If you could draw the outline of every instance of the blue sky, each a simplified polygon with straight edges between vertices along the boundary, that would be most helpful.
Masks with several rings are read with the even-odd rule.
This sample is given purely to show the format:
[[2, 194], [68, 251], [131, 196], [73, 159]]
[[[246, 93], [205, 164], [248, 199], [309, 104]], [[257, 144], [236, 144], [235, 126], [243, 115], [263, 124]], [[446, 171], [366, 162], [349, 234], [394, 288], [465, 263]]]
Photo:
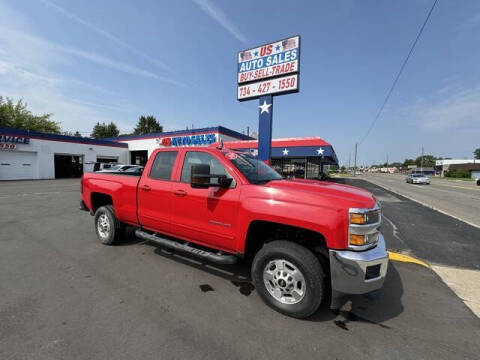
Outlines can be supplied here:
[[[124, 133], [132, 130], [140, 114], [154, 114], [166, 130], [222, 125], [240, 131], [249, 126], [254, 132], [258, 125], [258, 101], [236, 102], [236, 51], [297, 34], [302, 36], [300, 93], [275, 97], [273, 137], [320, 136], [333, 145], [342, 163], [346, 163], [355, 143], [362, 138], [379, 108], [431, 5], [432, 0], [388, 1], [246, 1], [194, 0], [160, 1], [156, 0], [120, 1], [107, 0], [87, 1], [59, 0], [0, 0], [0, 95], [24, 99], [34, 112], [51, 112], [64, 129], [88, 134], [96, 121], [114, 121]], [[440, 0], [420, 41], [377, 125], [359, 148], [359, 164], [392, 161], [419, 156], [423, 144], [426, 152], [438, 156], [469, 157], [480, 142], [480, 2], [472, 0], [459, 2]]]

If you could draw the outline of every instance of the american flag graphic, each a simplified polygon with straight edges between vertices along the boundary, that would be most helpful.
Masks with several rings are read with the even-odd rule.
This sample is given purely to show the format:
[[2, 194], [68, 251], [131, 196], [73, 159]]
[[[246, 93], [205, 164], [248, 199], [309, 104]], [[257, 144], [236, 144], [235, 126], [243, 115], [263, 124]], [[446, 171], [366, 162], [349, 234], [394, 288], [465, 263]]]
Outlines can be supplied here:
[[296, 43], [296, 39], [294, 38], [290, 38], [292, 39], [287, 39], [282, 41], [282, 46], [284, 50], [291, 49], [291, 48], [295, 48], [297, 47]]
[[250, 60], [252, 59], [252, 55], [250, 51], [245, 51], [241, 53], [240, 54], [241, 60], [244, 61]]

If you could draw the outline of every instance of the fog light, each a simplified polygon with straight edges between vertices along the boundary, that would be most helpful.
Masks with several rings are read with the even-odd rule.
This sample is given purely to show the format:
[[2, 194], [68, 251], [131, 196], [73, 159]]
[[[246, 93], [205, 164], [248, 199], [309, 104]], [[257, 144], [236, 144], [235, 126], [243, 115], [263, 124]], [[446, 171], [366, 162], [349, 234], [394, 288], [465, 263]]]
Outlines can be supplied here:
[[350, 235], [349, 241], [350, 245], [359, 246], [365, 245], [365, 235], [351, 234]]

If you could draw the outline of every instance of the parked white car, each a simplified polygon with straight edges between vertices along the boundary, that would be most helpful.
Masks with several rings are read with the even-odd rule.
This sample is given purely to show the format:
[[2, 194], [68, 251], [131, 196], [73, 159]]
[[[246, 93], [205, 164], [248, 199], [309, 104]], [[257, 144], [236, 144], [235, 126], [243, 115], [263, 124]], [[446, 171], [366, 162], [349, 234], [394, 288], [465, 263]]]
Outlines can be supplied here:
[[108, 169], [103, 170], [100, 172], [117, 173], [123, 173], [133, 175], [140, 175], [143, 171], [144, 167], [140, 165], [132, 165], [124, 164], [122, 165], [115, 165]]
[[422, 174], [411, 174], [406, 177], [406, 181], [407, 183], [418, 184], [430, 184], [430, 178]]

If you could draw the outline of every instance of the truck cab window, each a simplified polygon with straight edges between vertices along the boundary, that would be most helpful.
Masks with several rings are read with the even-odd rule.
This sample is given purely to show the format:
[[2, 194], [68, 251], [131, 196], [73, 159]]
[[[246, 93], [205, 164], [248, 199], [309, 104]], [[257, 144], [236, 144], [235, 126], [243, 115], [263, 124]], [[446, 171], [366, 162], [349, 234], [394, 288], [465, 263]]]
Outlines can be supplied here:
[[[191, 169], [192, 165], [197, 164], [206, 164], [210, 166], [210, 173], [217, 175], [225, 175], [229, 178], [233, 178], [226, 170], [222, 164], [213, 156], [208, 153], [202, 152], [187, 152], [183, 164], [181, 178], [181, 182], [189, 183], [191, 179]], [[212, 178], [210, 183], [218, 184], [218, 178]], [[233, 180], [230, 187], [235, 187], [235, 180]]]
[[162, 151], [158, 152], [156, 156], [150, 172], [149, 177], [153, 179], [164, 180], [170, 180], [173, 168], [177, 155], [178, 151]]

